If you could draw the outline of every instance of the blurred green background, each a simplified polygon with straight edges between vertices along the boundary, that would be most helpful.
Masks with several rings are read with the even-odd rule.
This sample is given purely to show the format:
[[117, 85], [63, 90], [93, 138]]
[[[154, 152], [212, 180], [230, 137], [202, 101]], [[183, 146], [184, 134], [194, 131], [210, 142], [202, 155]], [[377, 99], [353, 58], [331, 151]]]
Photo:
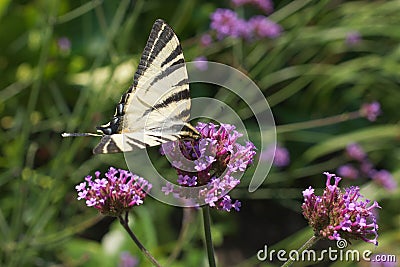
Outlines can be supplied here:
[[[376, 168], [389, 170], [395, 179], [400, 183], [400, 127], [399, 123], [400, 83], [400, 1], [274, 1], [275, 11], [268, 17], [282, 26], [283, 32], [278, 38], [247, 41], [237, 38], [216, 39], [208, 46], [200, 45], [200, 37], [206, 33], [216, 35], [210, 28], [210, 15], [218, 8], [234, 8], [230, 1], [173, 0], [131, 1], [78, 1], [56, 0], [18, 1], [0, 0], [0, 204], [0, 266], [118, 266], [122, 252], [127, 251], [139, 260], [139, 266], [149, 266], [117, 222], [104, 217], [76, 200], [75, 185], [96, 170], [106, 171], [109, 166], [127, 168], [122, 155], [92, 155], [91, 150], [99, 142], [97, 138], [63, 138], [59, 135], [65, 131], [93, 132], [95, 127], [109, 120], [121, 95], [129, 86], [152, 25], [157, 18], [162, 18], [171, 25], [181, 41], [186, 60], [190, 61], [199, 56], [237, 68], [254, 80], [266, 96], [276, 120], [279, 143], [290, 151], [290, 164], [282, 168], [274, 167], [262, 186], [255, 193], [248, 193], [247, 188], [253, 169], [248, 170], [240, 186], [230, 194], [242, 201], [242, 211], [228, 213], [213, 211], [213, 235], [219, 266], [265, 266], [267, 262], [259, 263], [255, 254], [266, 245], [289, 249], [298, 248], [312, 233], [301, 213], [302, 191], [309, 186], [324, 188], [323, 171], [335, 172], [339, 166], [350, 161], [343, 151], [348, 143], [359, 142]], [[134, 232], [161, 263], [167, 266], [207, 266], [203, 242], [202, 224], [198, 211], [167, 206], [149, 197], [143, 205], [133, 210], [131, 222]], [[382, 207], [378, 217], [380, 239], [378, 248], [360, 241], [352, 244], [353, 249], [369, 249], [376, 253], [400, 255], [400, 190], [387, 190], [367, 177], [361, 177], [356, 180], [342, 180], [341, 186], [359, 185], [367, 198], [377, 200]], [[197, 84], [191, 89], [192, 96], [213, 96], [223, 99], [240, 114], [249, 130], [250, 138], [256, 145], [260, 142], [256, 124], [248, 108], [233, 97], [224, 98], [222, 91]], [[377, 100], [381, 103], [382, 113], [374, 123], [364, 118], [349, 119], [345, 115], [358, 110], [363, 103]], [[244, 18], [263, 13], [253, 7], [242, 6], [234, 9]], [[319, 265], [371, 266], [366, 262], [324, 262]], [[361, 38], [354, 43], [346, 41], [350, 33], [358, 33]], [[158, 167], [174, 173], [163, 160]], [[157, 148], [151, 151], [157, 158]], [[305, 267], [311, 263], [298, 263]], [[274, 266], [280, 262], [269, 263]]]

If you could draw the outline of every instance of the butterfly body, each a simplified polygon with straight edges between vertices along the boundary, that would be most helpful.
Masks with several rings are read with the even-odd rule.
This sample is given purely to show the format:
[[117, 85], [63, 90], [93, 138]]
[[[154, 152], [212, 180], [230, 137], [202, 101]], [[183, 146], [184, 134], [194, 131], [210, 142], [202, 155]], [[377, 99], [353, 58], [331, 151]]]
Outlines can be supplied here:
[[119, 133], [123, 133], [124, 125], [123, 121], [125, 113], [125, 104], [127, 100], [129, 93], [124, 93], [121, 98], [120, 102], [117, 104], [115, 113], [112, 119], [106, 124], [99, 126], [96, 127], [98, 132], [101, 134], [106, 135], [110, 135]]
[[[94, 148], [93, 154], [127, 152], [172, 141], [184, 138], [199, 138], [199, 132], [187, 122], [190, 116], [190, 98], [188, 77], [182, 50], [178, 38], [169, 25], [159, 18], [154, 24], [143, 52], [136, 72], [134, 76], [133, 83], [122, 97], [116, 107], [114, 115], [108, 123], [97, 127], [98, 136], [102, 136], [100, 143]], [[86, 134], [63, 134], [63, 136], [81, 136]]]

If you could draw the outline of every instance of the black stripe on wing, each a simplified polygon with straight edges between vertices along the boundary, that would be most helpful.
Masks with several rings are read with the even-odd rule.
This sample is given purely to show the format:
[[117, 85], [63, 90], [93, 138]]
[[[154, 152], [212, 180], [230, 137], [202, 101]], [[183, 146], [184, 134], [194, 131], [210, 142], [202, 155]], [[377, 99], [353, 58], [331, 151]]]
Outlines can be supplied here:
[[104, 136], [103, 136], [99, 144], [93, 149], [93, 153], [96, 154], [117, 153], [122, 152], [122, 151], [118, 146], [114, 140], [113, 140], [111, 135], [106, 135]]
[[[157, 127], [149, 128], [148, 131], [152, 133], [148, 133], [146, 134], [153, 137], [156, 136], [158, 137], [163, 136], [165, 140], [167, 140], [166, 136], [172, 136], [172, 137], [177, 139], [188, 138], [197, 139], [201, 137], [201, 136], [197, 129], [194, 127], [189, 123], [184, 123], [180, 124], [176, 124], [164, 127]], [[159, 138], [162, 139], [163, 141], [163, 138]]]
[[126, 142], [132, 149], [132, 150], [136, 148], [139, 148], [142, 149], [149, 145], [145, 143], [134, 138], [127, 136], [125, 136], [126, 140]]
[[[190, 98], [190, 93], [188, 88], [184, 88], [183, 90], [176, 92], [174, 92], [174, 93], [153, 106], [147, 109], [142, 115], [142, 117], [143, 117], [156, 110], [167, 107], [172, 103], [174, 102], [178, 102], [184, 100], [189, 100]], [[186, 111], [190, 113], [190, 110], [188, 110]], [[187, 114], [185, 111], [184, 114]], [[179, 115], [177, 114], [176, 114], [174, 115]]]
[[158, 109], [162, 107], [166, 107], [172, 103], [173, 102], [178, 102], [182, 100], [186, 100], [189, 99], [190, 95], [189, 91], [188, 89], [184, 89], [184, 90], [177, 92], [173, 94], [164, 100], [160, 103], [158, 103], [152, 107], [152, 110], [154, 110]]
[[[185, 64], [175, 64], [170, 66], [169, 67], [162, 71], [156, 76], [154, 78], [148, 86], [145, 92], [148, 92], [154, 84], [170, 75], [174, 72], [181, 69], [182, 68], [186, 68]], [[181, 63], [185, 63], [183, 59], [179, 59], [181, 60]]]
[[182, 138], [190, 138], [197, 139], [201, 137], [201, 136], [197, 129], [194, 127], [189, 123], [185, 123], [182, 128], [181, 127], [179, 134], [181, 139]]
[[185, 109], [180, 112], [173, 115], [174, 116], [169, 116], [168, 119], [172, 121], [179, 121], [186, 122], [190, 116], [190, 111], [189, 109]]
[[[151, 65], [163, 48], [176, 36], [171, 27], [162, 20], [161, 19], [157, 19], [153, 26], [149, 37], [143, 52], [141, 58], [138, 68], [134, 76], [134, 88], [136, 88], [138, 83], [139, 79]], [[180, 55], [182, 52], [180, 50]]]
[[174, 135], [173, 138], [168, 138], [161, 135], [157, 135], [148, 133], [148, 134], [146, 135], [151, 137], [156, 141], [161, 144], [162, 143], [173, 141], [179, 138], [179, 135]]
[[101, 154], [116, 153], [123, 152], [132, 151], [136, 149], [142, 149], [149, 145], [128, 135], [124, 135], [118, 134], [116, 135], [107, 135], [103, 136], [99, 144], [93, 149], [93, 153], [96, 154]]
[[182, 55], [182, 58], [176, 61], [171, 65], [174, 65], [184, 63], [182, 48], [181, 47], [179, 43], [177, 46], [171, 53], [164, 61], [161, 65], [161, 67], [163, 67], [167, 64], [171, 62], [180, 55]]

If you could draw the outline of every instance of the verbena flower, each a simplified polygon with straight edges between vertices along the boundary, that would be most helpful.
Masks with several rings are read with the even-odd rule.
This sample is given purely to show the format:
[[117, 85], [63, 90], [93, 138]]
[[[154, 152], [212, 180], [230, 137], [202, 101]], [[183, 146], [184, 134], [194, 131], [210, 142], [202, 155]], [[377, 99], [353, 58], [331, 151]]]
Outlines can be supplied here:
[[366, 118], [370, 121], [375, 121], [376, 119], [381, 113], [380, 103], [376, 101], [369, 103], [364, 103], [361, 107], [359, 113], [360, 111], [360, 115]]
[[[211, 123], [198, 123], [196, 127], [202, 137], [197, 140], [183, 140], [164, 144], [162, 153], [176, 159], [172, 161], [172, 167], [176, 169], [178, 176], [178, 184], [185, 187], [192, 187], [205, 186], [199, 191], [198, 196], [186, 196], [179, 190], [174, 191], [173, 185], [169, 183], [161, 190], [166, 194], [172, 194], [183, 199], [193, 197], [199, 198], [211, 207], [221, 210], [230, 211], [231, 209], [240, 210], [241, 203], [237, 200], [233, 200], [226, 194], [241, 182], [236, 176], [241, 173], [243, 173], [252, 162], [255, 154], [255, 146], [249, 141], [244, 145], [237, 143], [237, 139], [242, 135], [235, 130], [235, 126], [227, 124], [222, 124], [218, 126]], [[183, 155], [180, 160], [177, 155]], [[192, 163], [192, 167], [188, 166]]]
[[346, 146], [346, 152], [347, 154], [350, 158], [361, 162], [364, 161], [367, 155], [366, 154], [360, 145], [356, 143], [351, 143]]
[[207, 47], [212, 43], [212, 38], [210, 34], [203, 34], [200, 39], [200, 42], [202, 46]]
[[242, 19], [238, 17], [237, 13], [230, 9], [226, 9], [218, 8], [215, 12], [211, 14], [210, 19], [211, 17], [211, 23], [210, 27], [217, 32], [217, 36], [220, 40], [225, 37], [235, 37], [233, 38], [243, 37], [247, 28], [247, 22]]
[[193, 60], [194, 62], [195, 67], [199, 70], [202, 71], [204, 71], [208, 69], [208, 62], [206, 57], [204, 56], [201, 56], [197, 57]]
[[218, 39], [222, 39], [226, 37], [241, 38], [248, 40], [255, 38], [275, 38], [281, 35], [282, 27], [278, 24], [270, 20], [264, 16], [255, 16], [251, 18], [247, 21], [239, 17], [237, 13], [232, 10], [228, 9], [224, 9], [218, 8], [215, 12], [210, 15], [211, 23], [210, 28], [216, 31]]
[[382, 186], [389, 191], [397, 189], [397, 183], [389, 171], [385, 170], [378, 170], [374, 169], [374, 165], [370, 162], [367, 155], [359, 144], [355, 143], [350, 143], [352, 144], [347, 145], [346, 150], [347, 155], [352, 159], [359, 161], [359, 170], [349, 164], [344, 165], [338, 168], [339, 175], [343, 177], [355, 179], [360, 173], [369, 177], [373, 180], [378, 184]]
[[136, 257], [131, 255], [128, 251], [125, 251], [120, 254], [120, 260], [118, 266], [119, 267], [134, 267], [139, 266], [139, 261]]
[[71, 40], [70, 42], [69, 38], [65, 37], [62, 37], [57, 40], [57, 44], [60, 50], [64, 52], [68, 52], [71, 48]]
[[372, 170], [373, 170], [374, 166], [373, 165], [368, 159], [364, 159], [361, 163], [360, 166], [360, 171], [364, 174], [366, 175], [370, 175]]
[[347, 165], [343, 165], [338, 168], [337, 172], [340, 176], [345, 178], [356, 179], [359, 175], [359, 171], [354, 166], [350, 164], [345, 164]]
[[360, 43], [362, 39], [361, 38], [361, 34], [359, 32], [355, 31], [350, 31], [352, 32], [348, 32], [346, 38], [346, 43], [348, 46], [352, 46], [356, 45]]
[[260, 9], [267, 14], [273, 12], [274, 7], [273, 6], [273, 2], [270, 0], [232, 0], [233, 5], [237, 7], [247, 4], [250, 4], [255, 6]]
[[282, 29], [282, 27], [278, 24], [272, 21], [266, 17], [264, 16], [253, 16], [248, 22], [249, 28], [251, 29], [253, 36], [257, 37], [258, 38], [264, 38], [266, 37], [271, 38], [275, 38], [281, 35]]
[[143, 178], [128, 171], [111, 167], [110, 167], [107, 173], [102, 178], [100, 172], [96, 170], [94, 179], [91, 175], [85, 177], [85, 181], [75, 187], [78, 192], [78, 200], [85, 199], [87, 207], [93, 207], [99, 210], [103, 214], [116, 217], [129, 210], [134, 206], [141, 205], [146, 195], [146, 191], [150, 190], [152, 186], [148, 181]]
[[[332, 240], [346, 239], [348, 241], [351, 239], [359, 239], [377, 245], [378, 229], [378, 225], [372, 209], [380, 207], [376, 201], [370, 205], [371, 201], [363, 198], [359, 191], [358, 187], [345, 188], [344, 192], [337, 186], [341, 178], [329, 173], [325, 172], [327, 178], [326, 187], [322, 196], [315, 196], [314, 190], [311, 186], [307, 189], [303, 191], [304, 202], [302, 206], [304, 216], [308, 221], [310, 225], [314, 230], [315, 235]], [[330, 183], [333, 177], [335, 179], [334, 184]]]
[[372, 179], [376, 182], [381, 185], [386, 189], [392, 191], [390, 190], [395, 190], [397, 187], [397, 183], [389, 171], [385, 170], [372, 170], [370, 173]]
[[268, 147], [267, 149], [260, 153], [260, 159], [263, 161], [267, 161], [272, 159], [273, 157], [273, 165], [279, 167], [284, 167], [290, 164], [290, 155], [289, 151], [285, 148], [281, 146], [277, 145], [274, 151], [274, 147]]

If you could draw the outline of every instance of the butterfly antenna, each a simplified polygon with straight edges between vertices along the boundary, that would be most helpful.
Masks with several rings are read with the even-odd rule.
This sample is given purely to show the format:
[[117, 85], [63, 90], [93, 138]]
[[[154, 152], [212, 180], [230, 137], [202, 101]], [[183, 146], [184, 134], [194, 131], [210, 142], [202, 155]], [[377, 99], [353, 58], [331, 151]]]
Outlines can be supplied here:
[[100, 137], [104, 135], [92, 133], [62, 133], [61, 136], [64, 137], [72, 137], [87, 136], [95, 136]]

